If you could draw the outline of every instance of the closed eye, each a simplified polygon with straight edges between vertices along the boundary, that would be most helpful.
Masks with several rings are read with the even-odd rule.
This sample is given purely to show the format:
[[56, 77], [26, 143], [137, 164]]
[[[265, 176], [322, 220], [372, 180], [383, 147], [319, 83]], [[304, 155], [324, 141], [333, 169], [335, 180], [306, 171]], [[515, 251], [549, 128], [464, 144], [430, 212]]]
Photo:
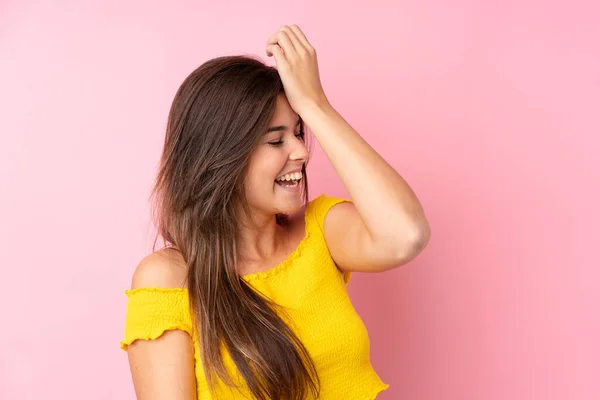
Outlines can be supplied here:
[[[272, 141], [268, 142], [269, 145], [274, 146], [279, 146], [284, 143], [283, 140], [280, 140], [276, 141]], [[304, 140], [304, 135], [305, 135], [303, 130], [302, 130], [294, 135], [302, 140]]]

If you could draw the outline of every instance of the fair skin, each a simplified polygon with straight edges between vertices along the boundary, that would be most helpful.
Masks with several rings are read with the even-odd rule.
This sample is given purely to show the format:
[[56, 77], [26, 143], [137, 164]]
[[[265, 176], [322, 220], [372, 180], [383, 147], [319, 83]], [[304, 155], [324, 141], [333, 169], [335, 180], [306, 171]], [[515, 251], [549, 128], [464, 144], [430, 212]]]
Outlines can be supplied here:
[[[302, 182], [294, 189], [284, 187], [276, 183], [276, 179], [288, 173], [300, 170], [308, 158], [308, 151], [301, 136], [299, 118], [289, 104], [285, 95], [278, 95], [275, 112], [269, 124], [270, 130], [261, 139], [250, 160], [249, 169], [246, 179], [247, 199], [252, 211], [252, 221], [240, 221], [240, 231], [238, 240], [238, 265], [236, 265], [240, 275], [264, 271], [278, 265], [293, 251], [304, 235], [302, 204]], [[274, 215], [278, 213], [290, 214], [290, 225], [283, 227], [276, 224]]]
[[[287, 95], [279, 97], [272, 124], [287, 127], [282, 131], [267, 134], [252, 158], [247, 178], [248, 198], [253, 211], [253, 221], [242, 221], [240, 236], [239, 270], [241, 275], [267, 269], [276, 265], [288, 256], [304, 235], [303, 216], [301, 212], [300, 192], [281, 188], [274, 181], [280, 174], [299, 168], [306, 159], [304, 143], [296, 136], [298, 116], [308, 126], [339, 175], [354, 203], [341, 203], [331, 208], [324, 221], [324, 235], [332, 257], [342, 272], [383, 272], [407, 263], [419, 254], [429, 241], [430, 228], [418, 199], [403, 178], [368, 145], [328, 102], [321, 86], [315, 51], [298, 26], [284, 26], [267, 41], [267, 55], [274, 57]], [[196, 398], [193, 365], [194, 359], [192, 341], [188, 334], [180, 331], [169, 331], [156, 340], [138, 340], [130, 345], [128, 352], [136, 394], [139, 400], [167, 399], [187, 400]], [[132, 287], [183, 287], [186, 275], [185, 263], [174, 250], [164, 250], [148, 256], [140, 262], [133, 276]], [[275, 214], [280, 212], [292, 214], [290, 227], [283, 228], [275, 224]], [[280, 147], [269, 144], [279, 140], [284, 141]]]
[[[196, 400], [196, 382], [194, 372], [194, 353], [192, 340], [188, 333], [180, 330], [172, 330], [166, 332], [155, 340], [135, 340], [129, 347], [127, 353], [136, 396], [138, 400], [161, 400], [165, 399], [182, 400]], [[145, 257], [136, 268], [132, 280], [131, 289], [143, 287], [155, 287], [168, 288], [181, 287], [186, 278], [186, 268], [180, 255], [171, 250], [163, 250]]]

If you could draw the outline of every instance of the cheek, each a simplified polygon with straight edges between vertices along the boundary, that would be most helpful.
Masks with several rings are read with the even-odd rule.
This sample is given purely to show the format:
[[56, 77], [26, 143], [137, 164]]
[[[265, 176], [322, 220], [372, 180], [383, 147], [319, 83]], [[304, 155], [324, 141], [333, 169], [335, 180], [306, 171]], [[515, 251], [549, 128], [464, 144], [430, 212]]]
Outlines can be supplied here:
[[279, 172], [283, 169], [286, 163], [287, 159], [286, 155], [281, 151], [276, 150], [278, 149], [269, 149], [272, 151], [265, 151], [258, 154], [253, 166], [255, 171], [263, 177], [261, 178], [268, 178], [270, 175], [274, 179]]
[[253, 158], [248, 170], [245, 181], [247, 190], [250, 192], [258, 188], [263, 189], [267, 186], [271, 186], [274, 184], [274, 180], [277, 174], [282, 169], [278, 162], [278, 159], [273, 157], [272, 154], [265, 153], [259, 154], [258, 154]]
[[275, 184], [274, 180], [284, 169], [288, 160], [288, 156], [283, 148], [274, 148], [265, 146], [256, 150], [252, 156], [250, 162], [246, 181], [248, 191], [252, 191], [256, 189], [265, 189], [272, 188]]

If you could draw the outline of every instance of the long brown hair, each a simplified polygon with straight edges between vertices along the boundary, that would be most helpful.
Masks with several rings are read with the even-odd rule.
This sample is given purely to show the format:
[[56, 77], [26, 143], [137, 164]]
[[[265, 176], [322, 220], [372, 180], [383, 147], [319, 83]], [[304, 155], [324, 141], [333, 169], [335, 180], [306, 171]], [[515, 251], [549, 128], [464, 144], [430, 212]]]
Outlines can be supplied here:
[[[314, 364], [300, 340], [276, 312], [281, 309], [246, 283], [236, 271], [236, 235], [241, 212], [250, 213], [245, 196], [244, 181], [250, 157], [275, 112], [277, 95], [285, 93], [277, 69], [249, 56], [224, 56], [207, 61], [195, 70], [183, 81], [176, 94], [169, 113], [163, 152], [153, 192], [152, 218], [157, 230], [157, 237], [162, 236], [165, 246], [177, 248], [188, 266], [187, 285], [194, 324], [197, 328], [202, 360], [209, 387], [214, 391], [217, 377], [230, 386], [235, 386], [223, 363], [221, 345], [228, 351], [237, 368], [253, 395], [260, 400], [274, 399], [303, 400], [311, 393], [317, 399], [320, 385]], [[309, 200], [305, 165], [302, 169], [304, 205]], [[277, 223], [286, 223], [285, 215], [277, 215]]]

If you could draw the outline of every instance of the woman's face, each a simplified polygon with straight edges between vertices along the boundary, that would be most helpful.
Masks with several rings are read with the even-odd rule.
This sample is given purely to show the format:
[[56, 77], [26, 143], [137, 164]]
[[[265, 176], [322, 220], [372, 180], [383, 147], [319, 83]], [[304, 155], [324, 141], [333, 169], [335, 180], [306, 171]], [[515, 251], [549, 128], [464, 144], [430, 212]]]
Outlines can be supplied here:
[[250, 159], [248, 173], [245, 180], [246, 188], [246, 195], [251, 209], [267, 214], [275, 214], [280, 213], [289, 214], [302, 207], [302, 197], [304, 181], [301, 172], [303, 165], [307, 161], [308, 153], [301, 128], [299, 117], [290, 106], [285, 95], [281, 94], [277, 97], [276, 111], [268, 126], [274, 129], [264, 134]]

